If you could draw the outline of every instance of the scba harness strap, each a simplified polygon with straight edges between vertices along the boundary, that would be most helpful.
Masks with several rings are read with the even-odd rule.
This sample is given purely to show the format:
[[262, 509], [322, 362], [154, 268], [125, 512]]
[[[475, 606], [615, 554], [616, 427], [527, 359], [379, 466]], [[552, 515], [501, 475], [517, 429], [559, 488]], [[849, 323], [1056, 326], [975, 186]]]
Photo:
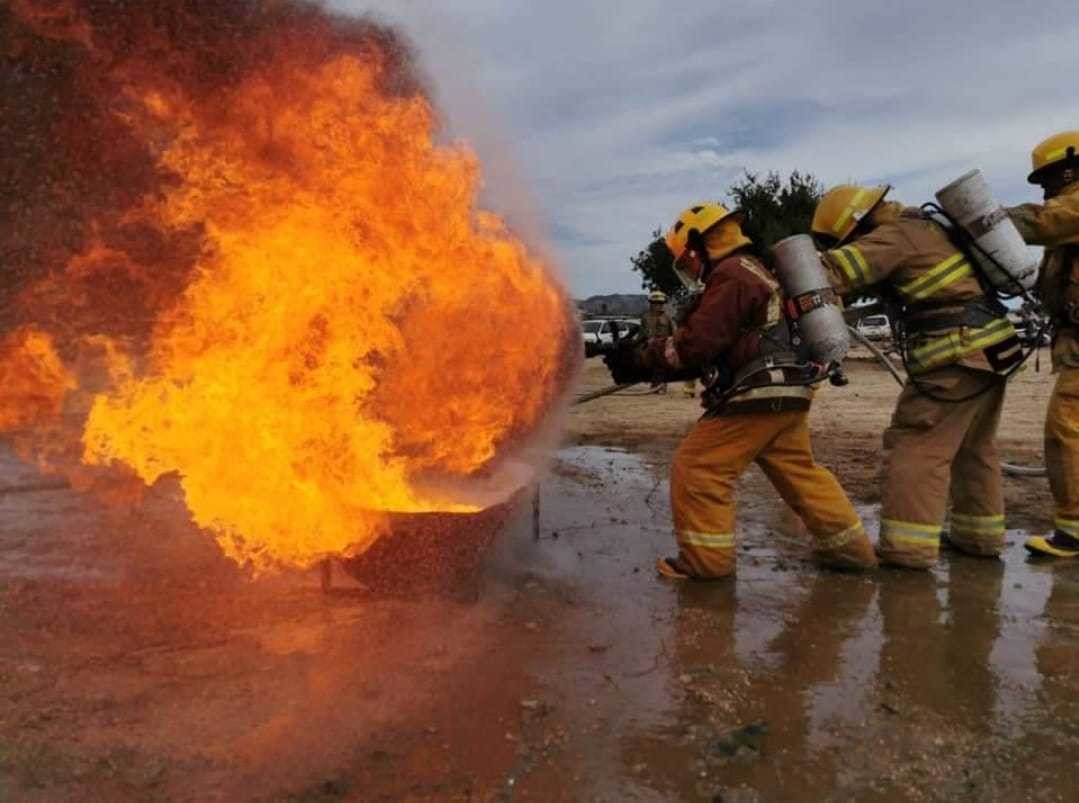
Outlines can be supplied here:
[[909, 334], [919, 334], [947, 329], [966, 327], [982, 328], [1007, 315], [1007, 308], [997, 300], [984, 297], [961, 303], [963, 308], [948, 312], [938, 313], [931, 307], [920, 310], [914, 306], [908, 307], [905, 328]]
[[744, 365], [734, 374], [721, 360], [704, 378], [706, 387], [703, 396], [706, 416], [710, 417], [730, 412], [803, 410], [808, 408], [812, 393], [811, 387], [829, 378], [830, 367], [811, 361], [796, 351], [787, 319], [761, 330], [761, 355]]

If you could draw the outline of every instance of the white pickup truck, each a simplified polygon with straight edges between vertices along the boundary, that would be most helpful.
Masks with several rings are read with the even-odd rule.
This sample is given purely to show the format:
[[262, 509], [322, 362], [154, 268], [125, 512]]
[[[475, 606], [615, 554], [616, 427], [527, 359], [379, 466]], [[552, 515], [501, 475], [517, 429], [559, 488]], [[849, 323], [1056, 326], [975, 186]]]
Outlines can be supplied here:
[[873, 340], [885, 340], [890, 339], [892, 334], [888, 317], [885, 315], [876, 314], [866, 316], [857, 322], [857, 330], [868, 339]]
[[582, 336], [586, 358], [607, 352], [615, 341], [615, 331], [617, 327], [618, 339], [635, 336], [641, 327], [638, 319], [613, 319], [587, 320], [582, 322]]

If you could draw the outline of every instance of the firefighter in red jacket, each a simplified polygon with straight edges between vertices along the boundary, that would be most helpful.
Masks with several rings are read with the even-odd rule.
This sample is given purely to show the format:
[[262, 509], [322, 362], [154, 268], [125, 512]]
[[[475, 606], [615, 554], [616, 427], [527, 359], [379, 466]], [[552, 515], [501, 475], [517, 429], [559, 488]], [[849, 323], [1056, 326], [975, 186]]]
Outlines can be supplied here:
[[816, 542], [816, 556], [827, 566], [856, 569], [873, 568], [877, 561], [858, 514], [832, 474], [813, 460], [808, 419], [813, 390], [804, 369], [767, 368], [769, 357], [792, 352], [782, 308], [783, 298], [777, 281], [749, 249], [750, 242], [741, 229], [742, 215], [715, 203], [701, 203], [684, 211], [665, 236], [684, 284], [700, 289], [700, 296], [671, 337], [657, 338], [616, 350], [605, 359], [616, 382], [643, 381], [660, 375], [671, 381], [700, 377], [705, 383], [705, 415], [681, 444], [674, 458], [671, 475], [671, 503], [679, 555], [656, 561], [659, 573], [670, 578], [712, 579], [731, 575], [735, 569], [735, 489], [739, 476], [756, 461], [784, 500], [801, 518]]

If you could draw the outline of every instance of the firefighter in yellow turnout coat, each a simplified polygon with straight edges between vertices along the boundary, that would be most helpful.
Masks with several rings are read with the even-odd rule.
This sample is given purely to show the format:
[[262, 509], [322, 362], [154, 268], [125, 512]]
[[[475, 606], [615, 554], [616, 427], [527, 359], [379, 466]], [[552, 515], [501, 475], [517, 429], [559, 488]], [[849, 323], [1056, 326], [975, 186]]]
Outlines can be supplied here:
[[827, 192], [817, 207], [812, 226], [833, 286], [844, 296], [856, 296], [868, 291], [888, 299], [903, 326], [908, 379], [884, 436], [884, 471], [879, 555], [884, 563], [922, 569], [935, 565], [950, 495], [951, 513], [947, 538], [958, 549], [977, 556], [997, 556], [1004, 547], [1005, 525], [1001, 474], [995, 439], [1005, 393], [1006, 373], [1021, 359], [1021, 345], [1002, 305], [986, 296], [969, 258], [952, 243], [944, 229], [926, 218], [921, 211], [884, 200], [890, 188], [842, 185]]
[[1033, 552], [1060, 557], [1079, 557], [1079, 131], [1069, 131], [1051, 137], [1037, 146], [1033, 153], [1033, 171], [1028, 180], [1043, 187], [1046, 204], [1027, 204], [1007, 210], [1028, 243], [1046, 246], [1037, 291], [1053, 322], [1054, 336], [1052, 353], [1053, 371], [1059, 374], [1049, 403], [1045, 428], [1045, 454], [1050, 483], [1056, 506], [1054, 532], [1049, 538], [1037, 537], [1028, 540], [1027, 547]]

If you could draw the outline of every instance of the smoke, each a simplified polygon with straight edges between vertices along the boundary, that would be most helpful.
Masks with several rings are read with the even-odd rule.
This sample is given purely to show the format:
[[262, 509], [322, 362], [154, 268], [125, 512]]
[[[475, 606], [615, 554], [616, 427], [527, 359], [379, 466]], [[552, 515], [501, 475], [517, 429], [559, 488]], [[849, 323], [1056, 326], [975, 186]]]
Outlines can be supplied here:
[[197, 225], [183, 231], [156, 225], [138, 212], [145, 199], [168, 189], [178, 178], [157, 160], [168, 131], [156, 142], [136, 135], [128, 119], [139, 112], [129, 88], [183, 95], [203, 104], [265, 66], [271, 52], [300, 51], [313, 66], [343, 53], [384, 58], [383, 90], [402, 95], [425, 92], [410, 46], [398, 32], [369, 20], [329, 15], [317, 4], [292, 0], [137, 0], [17, 0], [0, 8], [0, 50], [5, 64], [0, 76], [0, 201], [0, 250], [5, 276], [0, 288], [0, 328], [32, 325], [49, 331], [66, 357], [88, 333], [146, 341], [158, 311], [167, 307], [185, 287], [206, 243]]

